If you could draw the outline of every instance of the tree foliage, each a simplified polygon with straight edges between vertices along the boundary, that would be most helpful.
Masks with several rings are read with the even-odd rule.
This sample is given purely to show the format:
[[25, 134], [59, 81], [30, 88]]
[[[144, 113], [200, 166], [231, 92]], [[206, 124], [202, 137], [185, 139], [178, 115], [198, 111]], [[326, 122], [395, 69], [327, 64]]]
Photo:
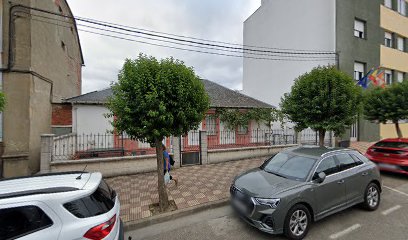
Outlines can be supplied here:
[[384, 124], [391, 120], [395, 125], [397, 134], [399, 138], [402, 138], [402, 133], [399, 127], [399, 121], [408, 119], [408, 81], [405, 81], [401, 83], [396, 83], [391, 85], [384, 88], [377, 87], [370, 89], [365, 93], [364, 98], [364, 115], [367, 120], [376, 121]]
[[6, 100], [5, 96], [3, 92], [0, 92], [0, 112], [1, 112], [3, 111], [6, 104]]
[[165, 210], [168, 206], [168, 199], [163, 176], [164, 166], [161, 141], [165, 138], [172, 135], [177, 136], [185, 134], [192, 129], [196, 129], [204, 117], [209, 107], [209, 99], [201, 81], [195, 74], [193, 69], [185, 66], [183, 62], [171, 58], [163, 59], [159, 61], [153, 57], [149, 57], [141, 54], [138, 58], [133, 60], [127, 58], [118, 76], [118, 82], [112, 85], [113, 96], [109, 100], [107, 105], [111, 112], [110, 115], [114, 119], [112, 123], [116, 132], [124, 132], [133, 139], [149, 142], [156, 147], [158, 171], [158, 182], [160, 206], [161, 210]]
[[225, 122], [227, 129], [233, 130], [239, 126], [247, 126], [250, 121], [253, 120], [258, 123], [264, 122], [270, 127], [271, 122], [279, 121], [283, 121], [283, 116], [280, 111], [274, 108], [254, 108], [246, 110], [234, 109], [216, 108], [216, 117], [217, 115], [224, 124]]
[[282, 97], [280, 106], [283, 112], [296, 126], [296, 130], [299, 131], [309, 127], [319, 132], [320, 147], [324, 145], [325, 131], [332, 131], [338, 136], [345, 132], [346, 128], [355, 122], [361, 109], [362, 97], [361, 88], [357, 86], [351, 77], [332, 66], [327, 67], [320, 67], [314, 68], [311, 72], [303, 74], [296, 79], [290, 93], [287, 93]]

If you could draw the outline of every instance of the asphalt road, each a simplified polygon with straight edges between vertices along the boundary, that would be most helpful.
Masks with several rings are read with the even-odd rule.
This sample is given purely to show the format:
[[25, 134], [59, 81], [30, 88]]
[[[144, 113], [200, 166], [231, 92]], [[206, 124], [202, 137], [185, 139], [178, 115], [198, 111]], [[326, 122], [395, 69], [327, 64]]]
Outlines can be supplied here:
[[[384, 187], [382, 195], [382, 201], [380, 207], [374, 212], [368, 212], [356, 206], [347, 210], [324, 219], [313, 224], [306, 239], [329, 239], [372, 240], [376, 239], [381, 240], [408, 240], [408, 177], [391, 174], [383, 174], [383, 183]], [[130, 235], [133, 240], [143, 239], [146, 240], [178, 240], [182, 239], [195, 240], [218, 240], [263, 239], [274, 239], [278, 240], [286, 238], [279, 236], [273, 236], [261, 232], [242, 221], [233, 211], [229, 206], [225, 206], [191, 215], [168, 222], [161, 223], [132, 231], [125, 234], [127, 240]]]

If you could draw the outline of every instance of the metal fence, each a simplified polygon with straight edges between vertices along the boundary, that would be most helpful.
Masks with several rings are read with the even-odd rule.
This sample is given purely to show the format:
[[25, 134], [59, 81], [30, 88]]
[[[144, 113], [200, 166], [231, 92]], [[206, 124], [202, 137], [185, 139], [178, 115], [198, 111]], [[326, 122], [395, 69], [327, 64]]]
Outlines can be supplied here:
[[262, 146], [278, 145], [295, 144], [296, 142], [296, 135], [293, 130], [275, 129], [270, 130], [268, 129], [256, 129], [249, 131], [232, 131], [234, 130], [217, 131], [210, 135], [207, 135], [208, 143], [208, 148], [213, 149], [232, 148], [239, 147]]
[[[62, 135], [54, 138], [53, 155], [53, 160], [70, 160], [74, 159], [97, 158], [110, 157], [143, 155], [155, 153], [155, 148], [152, 148], [149, 143], [141, 141], [133, 140], [125, 134], [120, 135], [110, 134], [83, 134], [79, 135], [75, 134]], [[172, 138], [166, 138], [162, 141], [168, 148], [171, 152]]]
[[[300, 143], [304, 145], [319, 145], [319, 133], [309, 128], [308, 129], [304, 129], [301, 133]], [[332, 144], [332, 140], [333, 136], [332, 132], [326, 132], [325, 134], [325, 138], [324, 145], [327, 146], [331, 146]]]

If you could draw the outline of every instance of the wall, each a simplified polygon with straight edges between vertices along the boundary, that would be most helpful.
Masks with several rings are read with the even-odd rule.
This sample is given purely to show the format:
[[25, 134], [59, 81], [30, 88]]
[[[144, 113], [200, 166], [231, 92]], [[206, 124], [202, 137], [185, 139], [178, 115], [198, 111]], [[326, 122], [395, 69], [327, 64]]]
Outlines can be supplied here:
[[[335, 0], [310, 0], [306, 1], [288, 0], [275, 0], [271, 1], [263, 1], [261, 7], [251, 16], [244, 23], [244, 30], [243, 41], [245, 45], [264, 46], [278, 48], [315, 50], [335, 51]], [[294, 80], [300, 75], [303, 74], [320, 65], [335, 64], [334, 60], [330, 61], [324, 60], [316, 61], [312, 62], [308, 61], [278, 61], [260, 60], [244, 58], [243, 63], [243, 92], [248, 95], [273, 105], [278, 106], [281, 97], [285, 92], [289, 92]]]
[[[380, 131], [381, 139], [388, 138], [397, 138], [396, 130], [395, 128], [395, 124], [381, 124], [380, 127]], [[403, 137], [408, 138], [408, 123], [404, 123], [406, 124], [400, 124], [400, 126]]]
[[[354, 76], [354, 61], [361, 62], [366, 64], [366, 72], [372, 68], [380, 65], [380, 45], [384, 39], [384, 33], [380, 28], [380, 5], [383, 0], [337, 0], [336, 5], [336, 48], [339, 53], [339, 64], [340, 70], [345, 72], [351, 76]], [[358, 141], [375, 141], [379, 139], [379, 125], [371, 123], [360, 118], [358, 125]], [[356, 18], [366, 22], [366, 30], [365, 28], [366, 39], [361, 39], [354, 36], [354, 21]], [[342, 137], [345, 139], [349, 139], [349, 131]]]
[[[50, 166], [51, 172], [76, 171], [80, 171], [84, 170], [86, 165], [86, 171], [97, 171], [102, 173], [104, 177], [108, 177], [133, 174], [156, 171], [157, 168], [156, 155], [143, 155], [145, 156], [108, 158], [99, 159], [79, 160], [61, 161], [51, 162]], [[271, 156], [272, 154], [280, 151], [284, 148], [296, 145], [288, 145], [284, 146], [264, 147], [256, 147], [236, 149], [220, 150], [210, 150], [208, 153], [208, 163], [216, 163], [250, 158]]]
[[[80, 49], [78, 39], [75, 31], [71, 31], [70, 27], [57, 26], [55, 22], [51, 24], [37, 21], [39, 17], [29, 16], [26, 9], [21, 8], [14, 22], [15, 30], [10, 44], [9, 42], [9, 18], [10, 2], [4, 0], [2, 16], [3, 37], [2, 41], [3, 49], [2, 55], [3, 69], [8, 65], [8, 50], [10, 45], [12, 50], [11, 61], [11, 72], [3, 72], [3, 87], [6, 97], [7, 105], [4, 111], [3, 128], [3, 138], [4, 152], [2, 156], [3, 164], [3, 176], [7, 177], [31, 174], [38, 172], [40, 165], [40, 135], [44, 133], [51, 133], [51, 115], [52, 111], [51, 104], [55, 102], [61, 102], [62, 98], [71, 97], [80, 94], [82, 60], [80, 56]], [[12, 4], [19, 4], [58, 12], [58, 7], [54, 2], [61, 2], [61, 8], [66, 14], [70, 13], [65, 1], [17, 0]], [[61, 40], [65, 42], [65, 51], [62, 51]]]
[[105, 106], [101, 105], [73, 105], [73, 131], [79, 135], [84, 134], [105, 134], [109, 131], [112, 131], [113, 129], [112, 125], [110, 124], [111, 118], [105, 118], [104, 115], [110, 112]]

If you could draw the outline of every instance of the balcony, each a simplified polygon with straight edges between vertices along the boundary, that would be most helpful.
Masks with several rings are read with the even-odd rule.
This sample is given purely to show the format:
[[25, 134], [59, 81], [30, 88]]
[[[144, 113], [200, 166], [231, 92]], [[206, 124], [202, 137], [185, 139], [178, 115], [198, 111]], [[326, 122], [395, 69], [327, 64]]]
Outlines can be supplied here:
[[402, 15], [397, 12], [390, 9], [382, 5], [381, 5], [380, 9], [381, 17], [380, 24], [382, 28], [388, 31], [397, 33], [397, 34], [405, 37], [408, 38], [408, 17]]
[[391, 48], [381, 45], [381, 58], [380, 62], [383, 67], [397, 70], [401, 72], [408, 72], [408, 53], [400, 51], [396, 49]]

